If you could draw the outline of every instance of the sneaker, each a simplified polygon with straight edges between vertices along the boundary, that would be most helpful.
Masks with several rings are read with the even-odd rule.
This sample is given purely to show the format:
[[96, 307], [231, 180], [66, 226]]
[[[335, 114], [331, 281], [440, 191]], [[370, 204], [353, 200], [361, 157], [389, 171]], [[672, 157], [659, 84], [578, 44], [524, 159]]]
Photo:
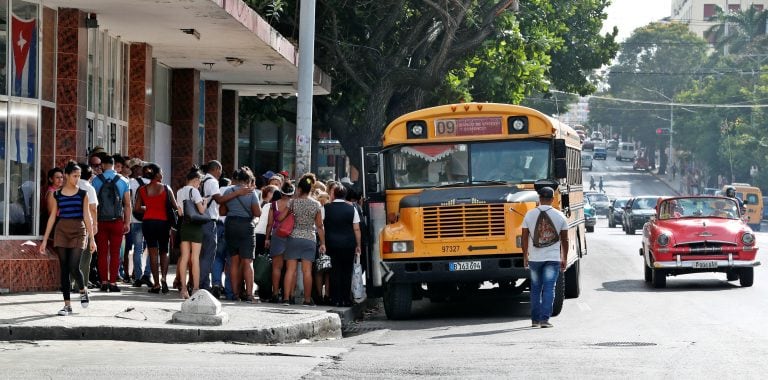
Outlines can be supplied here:
[[548, 321], [541, 321], [540, 324], [541, 328], [550, 328], [554, 326]]
[[63, 316], [67, 316], [71, 314], [72, 313], [72, 309], [71, 306], [65, 306], [60, 310], [58, 311], [58, 315]]
[[141, 280], [137, 280], [133, 282], [132, 287], [139, 288], [144, 284]]
[[80, 300], [82, 308], [87, 308], [89, 305], [89, 295], [87, 291], [85, 292], [80, 294]]
[[100, 291], [105, 292], [106, 292], [110, 289], [109, 288], [107, 284], [101, 284], [100, 287]]
[[538, 321], [532, 321], [531, 327], [533, 328], [537, 328], [541, 327], [541, 323]]
[[152, 288], [154, 285], [150, 277], [148, 276], [142, 276], [140, 280], [140, 281], [146, 285], [148, 286], [146, 287]]
[[283, 300], [282, 303], [283, 306], [287, 306], [291, 305], [291, 301], [289, 300]]
[[109, 287], [109, 292], [121, 292], [120, 288], [115, 284], [110, 284]]
[[303, 302], [303, 306], [308, 307], [312, 307], [316, 306], [313, 300], [310, 299], [310, 301], [305, 301]]

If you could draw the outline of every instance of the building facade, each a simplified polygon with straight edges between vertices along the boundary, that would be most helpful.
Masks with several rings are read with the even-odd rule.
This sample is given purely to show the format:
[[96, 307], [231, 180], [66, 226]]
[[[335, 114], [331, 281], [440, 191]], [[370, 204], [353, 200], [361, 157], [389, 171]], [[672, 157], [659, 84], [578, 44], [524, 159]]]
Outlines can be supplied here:
[[[83, 163], [92, 149], [98, 145], [107, 151], [158, 163], [166, 173], [166, 182], [175, 188], [183, 184], [183, 176], [192, 165], [214, 159], [219, 159], [230, 173], [238, 164], [238, 106], [240, 97], [292, 97], [296, 95], [298, 78], [298, 52], [296, 46], [279, 34], [241, 0], [197, 0], [162, 2], [149, 0], [0, 0], [0, 82], [0, 292], [51, 290], [58, 288], [58, 261], [53, 255], [40, 255], [33, 244], [41, 235], [40, 199], [46, 184], [46, 171], [55, 166], [62, 167], [70, 158]], [[316, 67], [313, 81], [314, 95], [324, 95], [330, 92], [330, 78]]]
[[672, 20], [680, 21], [688, 24], [690, 30], [697, 35], [704, 38], [704, 32], [717, 23], [713, 19], [719, 9], [737, 12], [753, 7], [759, 10], [768, 9], [768, 0], [672, 0]]

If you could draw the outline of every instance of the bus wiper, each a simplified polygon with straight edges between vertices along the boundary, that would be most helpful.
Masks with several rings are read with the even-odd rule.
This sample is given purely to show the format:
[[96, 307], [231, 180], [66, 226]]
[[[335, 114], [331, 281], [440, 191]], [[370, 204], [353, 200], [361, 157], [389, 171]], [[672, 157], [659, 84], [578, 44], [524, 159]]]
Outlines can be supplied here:
[[454, 182], [438, 185], [433, 188], [457, 187], [455, 186], [466, 186], [467, 184], [467, 182], [463, 181], [456, 181], [458, 182]]
[[475, 180], [471, 181], [471, 184], [490, 184], [503, 185], [507, 185], [508, 183], [509, 182], [493, 179], [495, 180]]

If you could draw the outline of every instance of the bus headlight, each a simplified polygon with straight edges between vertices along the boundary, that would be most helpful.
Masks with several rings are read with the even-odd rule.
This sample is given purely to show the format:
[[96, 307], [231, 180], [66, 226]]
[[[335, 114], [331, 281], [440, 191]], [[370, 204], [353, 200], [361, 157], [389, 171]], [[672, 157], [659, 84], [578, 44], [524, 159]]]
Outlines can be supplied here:
[[427, 138], [426, 122], [422, 120], [415, 120], [413, 121], [409, 121], [406, 123], [407, 137], [409, 139], [422, 139]]
[[413, 241], [383, 241], [383, 253], [413, 253]]
[[528, 121], [527, 117], [523, 116], [514, 116], [509, 118], [507, 122], [508, 124], [508, 134], [524, 134], [528, 133]]

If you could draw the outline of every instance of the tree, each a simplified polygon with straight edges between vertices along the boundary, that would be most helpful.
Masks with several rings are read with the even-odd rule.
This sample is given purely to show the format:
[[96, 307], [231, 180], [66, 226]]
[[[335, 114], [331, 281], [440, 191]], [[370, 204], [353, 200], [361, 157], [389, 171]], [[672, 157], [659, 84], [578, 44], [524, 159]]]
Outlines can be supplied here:
[[[360, 3], [336, 0], [320, 0], [317, 8], [316, 61], [334, 80], [332, 95], [315, 98], [315, 119], [318, 125], [328, 126], [356, 165], [360, 145], [379, 145], [381, 133], [386, 124], [401, 114], [441, 102], [457, 102], [463, 100], [518, 102], [535, 91], [547, 91], [549, 83], [586, 93], [592, 90], [583, 73], [608, 61], [617, 49], [614, 40], [616, 31], [603, 37], [598, 35], [600, 21], [607, 0], [592, 1], [577, 5], [567, 0], [488, 0], [484, 1], [470, 0], [388, 0]], [[294, 37], [298, 24], [295, 0], [285, 0], [283, 14], [271, 23], [284, 35]], [[264, 12], [264, 6], [274, 2], [256, 1], [263, 6], [256, 10]], [[553, 58], [563, 61], [555, 68]]]
[[728, 53], [735, 54], [742, 53], [757, 39], [766, 35], [766, 24], [768, 21], [768, 10], [758, 10], [755, 6], [750, 6], [746, 10], [735, 12], [731, 11], [725, 12], [718, 7], [715, 19], [719, 23], [706, 30], [704, 35], [709, 41], [713, 41], [718, 51], [723, 51], [726, 56]]

